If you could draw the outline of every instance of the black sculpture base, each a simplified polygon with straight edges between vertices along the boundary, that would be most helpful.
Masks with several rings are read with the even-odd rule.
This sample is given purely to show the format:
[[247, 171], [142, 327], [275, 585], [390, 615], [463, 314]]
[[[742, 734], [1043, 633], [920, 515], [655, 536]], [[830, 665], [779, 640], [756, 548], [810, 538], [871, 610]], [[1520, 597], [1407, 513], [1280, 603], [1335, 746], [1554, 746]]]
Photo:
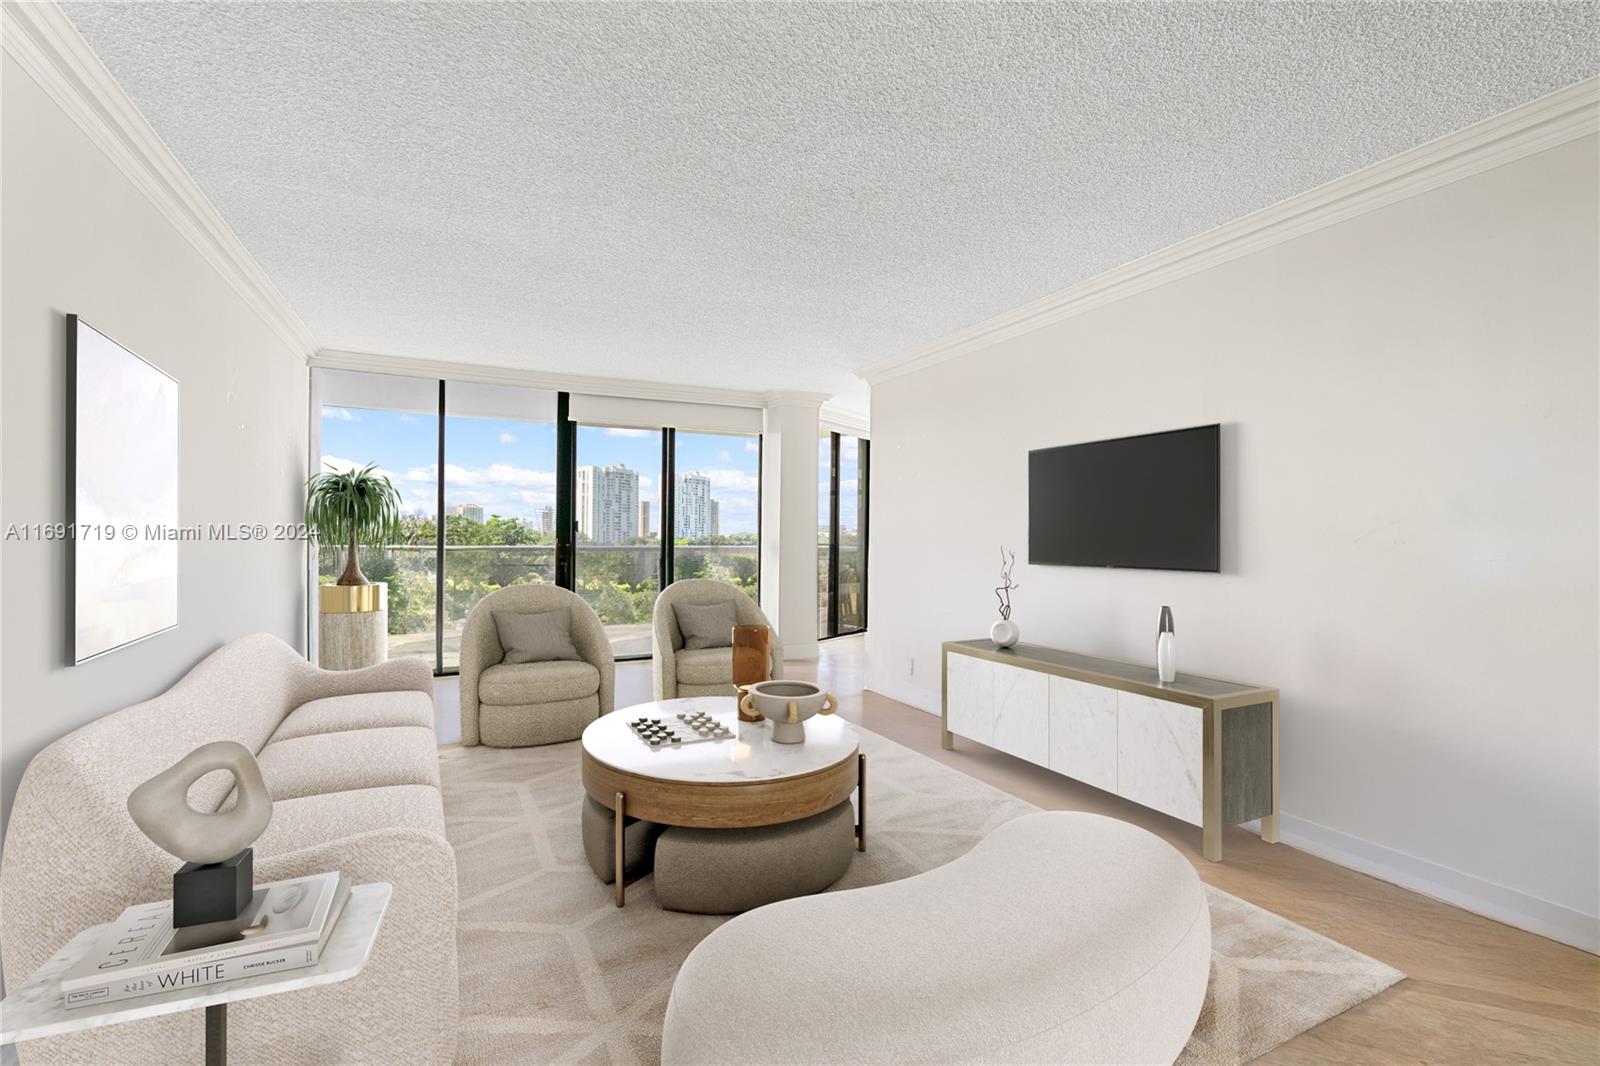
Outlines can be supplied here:
[[253, 849], [247, 848], [239, 853], [218, 863], [204, 864], [187, 863], [173, 876], [173, 925], [178, 928], [236, 919], [251, 900], [253, 893]]

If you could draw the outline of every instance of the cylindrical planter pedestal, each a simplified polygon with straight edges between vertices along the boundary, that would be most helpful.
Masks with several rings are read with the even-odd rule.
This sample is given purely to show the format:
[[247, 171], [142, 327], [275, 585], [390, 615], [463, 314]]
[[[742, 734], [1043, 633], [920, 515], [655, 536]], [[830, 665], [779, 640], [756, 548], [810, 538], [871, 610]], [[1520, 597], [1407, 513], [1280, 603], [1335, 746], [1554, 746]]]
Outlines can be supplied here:
[[382, 582], [357, 586], [320, 585], [319, 665], [325, 669], [346, 670], [376, 665], [387, 659], [387, 586]]

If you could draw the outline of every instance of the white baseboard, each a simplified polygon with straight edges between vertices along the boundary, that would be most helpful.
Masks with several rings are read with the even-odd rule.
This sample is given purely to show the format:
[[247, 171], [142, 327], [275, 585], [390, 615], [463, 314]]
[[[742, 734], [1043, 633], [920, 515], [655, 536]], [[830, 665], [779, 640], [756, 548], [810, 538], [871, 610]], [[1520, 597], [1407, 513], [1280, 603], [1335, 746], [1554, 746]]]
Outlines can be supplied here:
[[[1600, 954], [1600, 918], [1471, 875], [1286, 813], [1280, 813], [1280, 842], [1343, 866], [1517, 928], [1522, 929], [1594, 954]], [[934, 715], [941, 713], [939, 691], [930, 691], [906, 681], [873, 676], [867, 686], [871, 690]], [[1244, 827], [1259, 833], [1258, 822]]]
[[870, 676], [866, 688], [889, 698], [936, 716], [941, 715], [941, 698], [939, 690], [935, 689], [930, 691], [907, 681], [898, 681], [876, 676]]
[[1600, 954], [1600, 916], [1587, 914], [1403, 852], [1284, 813], [1280, 813], [1280, 842], [1335, 863], [1475, 913], [1594, 954]]

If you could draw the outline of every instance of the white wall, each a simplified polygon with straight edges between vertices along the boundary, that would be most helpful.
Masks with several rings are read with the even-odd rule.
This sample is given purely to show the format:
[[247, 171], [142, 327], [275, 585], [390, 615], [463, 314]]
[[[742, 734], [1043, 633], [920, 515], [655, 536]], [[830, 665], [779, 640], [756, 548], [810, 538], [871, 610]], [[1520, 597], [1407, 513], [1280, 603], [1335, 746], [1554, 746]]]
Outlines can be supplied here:
[[[307, 371], [303, 359], [262, 320], [199, 252], [55, 104], [7, 52], [1, 60], [4, 150], [0, 171], [0, 253], [3, 257], [3, 363], [0, 367], [0, 525], [64, 521], [67, 505], [65, 315], [73, 312], [180, 380], [181, 399], [180, 523], [298, 522], [306, 459]], [[22, 769], [44, 744], [97, 717], [161, 692], [219, 644], [248, 632], [269, 631], [301, 647], [306, 625], [302, 545], [294, 542], [180, 544], [179, 628], [80, 666], [67, 666], [69, 552], [62, 542], [7, 540], [0, 554], [0, 817], [7, 817]]]
[[[1160, 605], [1174, 608], [1181, 670], [1281, 687], [1284, 838], [1595, 951], [1600, 891], [1600, 727], [1597, 723], [1597, 383], [1597, 143], [1590, 135], [950, 361], [874, 385], [871, 687], [937, 712], [940, 641], [984, 635], [993, 617], [998, 545], [1018, 548], [1016, 618], [1026, 640], [1128, 659], [1151, 659]], [[1212, 422], [1224, 423], [1222, 575], [1025, 566], [1028, 449]]]
[[777, 631], [786, 660], [810, 660], [819, 657], [817, 618], [818, 576], [818, 456], [820, 395], [776, 394], [769, 398], [764, 414], [762, 457], [760, 597], [762, 608]]

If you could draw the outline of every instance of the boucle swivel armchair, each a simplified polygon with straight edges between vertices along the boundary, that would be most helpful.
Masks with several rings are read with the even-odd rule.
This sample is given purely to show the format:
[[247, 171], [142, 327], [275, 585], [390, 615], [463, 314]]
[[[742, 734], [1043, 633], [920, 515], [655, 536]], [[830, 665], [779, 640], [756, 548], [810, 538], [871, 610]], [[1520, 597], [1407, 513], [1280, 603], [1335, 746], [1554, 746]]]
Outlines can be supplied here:
[[[767, 625], [770, 635], [771, 678], [782, 678], [782, 644], [760, 607], [737, 586], [714, 580], [697, 579], [675, 582], [658, 595], [653, 609], [653, 697], [658, 700], [695, 696], [737, 696], [732, 677], [731, 629], [733, 625]], [[726, 611], [721, 612], [725, 623], [708, 628], [712, 640], [721, 640], [718, 646], [695, 646], [705, 641], [686, 637], [676, 607], [685, 606], [692, 615], [696, 608], [731, 606], [731, 620]]]
[[554, 585], [512, 585], [487, 595], [469, 613], [462, 632], [459, 685], [462, 744], [507, 747], [533, 746], [577, 739], [590, 722], [614, 709], [614, 656], [604, 628], [595, 612], [580, 596]]

